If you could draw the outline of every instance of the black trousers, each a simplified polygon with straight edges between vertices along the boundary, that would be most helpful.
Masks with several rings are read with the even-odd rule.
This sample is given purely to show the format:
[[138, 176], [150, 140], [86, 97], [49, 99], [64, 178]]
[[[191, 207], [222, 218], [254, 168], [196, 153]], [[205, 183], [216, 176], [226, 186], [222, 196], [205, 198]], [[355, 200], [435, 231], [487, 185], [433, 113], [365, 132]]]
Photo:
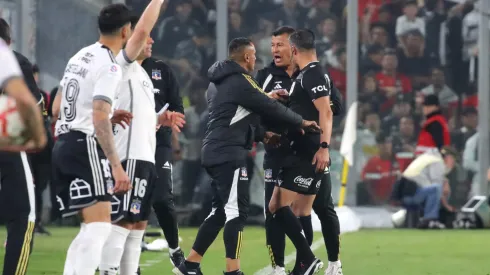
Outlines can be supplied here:
[[178, 225], [175, 210], [175, 202], [173, 192], [173, 184], [172, 173], [173, 169], [172, 162], [172, 148], [162, 146], [156, 148], [155, 163], [158, 178], [155, 183], [153, 198], [153, 207], [160, 226], [171, 249], [176, 249], [178, 246]]
[[7, 243], [6, 252], [4, 260], [3, 275], [20, 275], [27, 274], [27, 268], [31, 251], [32, 251], [33, 235], [36, 217], [35, 212], [35, 205], [34, 186], [31, 171], [26, 153], [14, 153], [0, 152], [0, 220], [6, 223], [7, 229]]

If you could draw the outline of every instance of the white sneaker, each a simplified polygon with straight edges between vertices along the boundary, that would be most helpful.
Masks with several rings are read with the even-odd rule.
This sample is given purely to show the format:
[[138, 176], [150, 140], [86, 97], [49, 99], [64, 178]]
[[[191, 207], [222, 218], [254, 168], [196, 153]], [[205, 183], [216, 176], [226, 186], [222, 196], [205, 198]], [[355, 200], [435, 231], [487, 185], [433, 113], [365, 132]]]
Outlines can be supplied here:
[[327, 275], [343, 275], [342, 268], [340, 261], [336, 262], [329, 262], [328, 266], [324, 274]]
[[270, 274], [271, 275], [287, 275], [287, 274], [284, 267], [276, 266]]

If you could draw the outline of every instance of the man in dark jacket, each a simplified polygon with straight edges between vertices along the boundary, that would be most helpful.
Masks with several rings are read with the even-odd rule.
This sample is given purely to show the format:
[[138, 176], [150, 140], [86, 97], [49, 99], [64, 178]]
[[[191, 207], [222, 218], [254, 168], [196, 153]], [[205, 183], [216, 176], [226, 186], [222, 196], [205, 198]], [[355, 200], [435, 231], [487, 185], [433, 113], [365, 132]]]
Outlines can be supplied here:
[[[172, 130], [168, 127], [161, 127], [157, 132], [157, 144], [155, 157], [158, 180], [155, 189], [153, 207], [160, 226], [162, 229], [169, 246], [169, 256], [174, 266], [178, 266], [184, 259], [184, 255], [179, 246], [178, 225], [175, 210], [175, 205], [172, 187], [173, 187], [172, 170], [172, 152], [176, 153], [177, 148], [173, 148], [172, 143]], [[143, 61], [142, 66], [151, 78], [154, 87], [155, 111], [158, 112], [168, 103], [169, 105], [168, 110], [178, 112], [184, 114], [183, 102], [179, 92], [179, 86], [175, 76], [171, 68], [161, 60], [150, 57]]]
[[278, 102], [269, 98], [250, 75], [254, 68], [256, 58], [254, 44], [247, 38], [236, 38], [231, 41], [228, 48], [229, 60], [217, 62], [209, 69], [208, 76], [211, 82], [207, 94], [209, 113], [209, 121], [202, 148], [202, 163], [212, 179], [213, 199], [213, 210], [201, 226], [190, 254], [184, 263], [174, 270], [175, 274], [185, 275], [192, 274], [202, 274], [200, 270], [200, 263], [204, 254], [224, 226], [224, 240], [226, 252], [227, 270], [225, 274], [236, 275], [243, 274], [239, 269], [243, 230], [248, 212], [249, 179], [246, 167], [246, 156], [253, 143], [262, 141], [266, 143], [277, 141], [278, 136], [270, 132], [266, 133], [260, 125], [260, 116], [267, 116], [276, 121], [287, 123], [293, 128], [317, 131], [318, 127], [316, 123], [307, 121]]
[[[265, 223], [267, 244], [270, 254], [272, 267], [277, 274], [284, 274], [280, 272], [285, 272], [284, 258], [285, 248], [285, 234], [283, 228], [275, 226], [277, 224], [272, 222], [272, 215], [268, 208], [279, 172], [283, 165], [283, 161], [288, 155], [289, 151], [289, 142], [282, 142], [280, 147], [276, 148], [272, 146], [265, 146], [266, 152], [264, 159], [265, 202], [264, 207], [265, 207], [266, 219]], [[295, 29], [285, 26], [279, 28], [273, 32], [272, 41], [272, 53], [274, 60], [268, 67], [258, 71], [256, 79], [262, 87], [265, 92], [272, 93], [283, 93], [290, 90], [295, 76], [295, 67], [291, 62], [290, 44], [288, 39], [290, 34], [294, 33]], [[338, 236], [340, 232], [338, 217], [335, 211], [331, 195], [331, 188], [330, 173], [327, 176], [327, 184], [322, 185], [317, 195], [313, 208], [321, 221], [323, 236], [329, 236], [324, 238], [330, 261], [334, 262], [338, 260], [338, 254], [340, 242]], [[311, 216], [300, 216], [299, 218], [304, 230], [307, 240], [311, 246], [313, 238], [313, 233], [311, 220]], [[335, 116], [342, 113], [342, 102], [340, 94], [338, 90], [334, 89], [331, 96], [331, 107]], [[263, 121], [270, 130], [279, 133], [285, 132], [287, 128]]]

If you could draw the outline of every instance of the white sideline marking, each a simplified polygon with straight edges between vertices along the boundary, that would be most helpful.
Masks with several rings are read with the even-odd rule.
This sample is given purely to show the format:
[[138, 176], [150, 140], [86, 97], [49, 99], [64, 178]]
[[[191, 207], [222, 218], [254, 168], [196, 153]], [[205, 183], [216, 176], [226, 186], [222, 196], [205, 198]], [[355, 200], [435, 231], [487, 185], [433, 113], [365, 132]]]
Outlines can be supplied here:
[[[270, 274], [273, 270], [270, 264], [269, 265], [254, 273], [254, 275], [265, 275]], [[324, 241], [323, 238], [320, 238], [312, 243], [311, 248], [312, 251], [314, 251], [324, 245]], [[287, 265], [292, 262], [296, 260], [296, 251], [286, 256], [285, 259], [284, 264]]]

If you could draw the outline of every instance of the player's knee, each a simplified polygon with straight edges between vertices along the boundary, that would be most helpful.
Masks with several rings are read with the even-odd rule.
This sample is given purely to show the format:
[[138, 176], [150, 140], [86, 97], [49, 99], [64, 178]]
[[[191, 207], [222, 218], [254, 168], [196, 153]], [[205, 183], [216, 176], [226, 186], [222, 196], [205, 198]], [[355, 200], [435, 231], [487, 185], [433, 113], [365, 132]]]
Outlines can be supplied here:
[[295, 216], [300, 217], [307, 216], [311, 215], [311, 208], [305, 206], [295, 202], [295, 203], [292, 204], [291, 207], [292, 210], [295, 215]]
[[147, 226], [148, 222], [146, 219], [145, 221], [143, 221], [137, 222], [133, 224], [133, 228], [131, 229], [136, 230], [145, 230]]

